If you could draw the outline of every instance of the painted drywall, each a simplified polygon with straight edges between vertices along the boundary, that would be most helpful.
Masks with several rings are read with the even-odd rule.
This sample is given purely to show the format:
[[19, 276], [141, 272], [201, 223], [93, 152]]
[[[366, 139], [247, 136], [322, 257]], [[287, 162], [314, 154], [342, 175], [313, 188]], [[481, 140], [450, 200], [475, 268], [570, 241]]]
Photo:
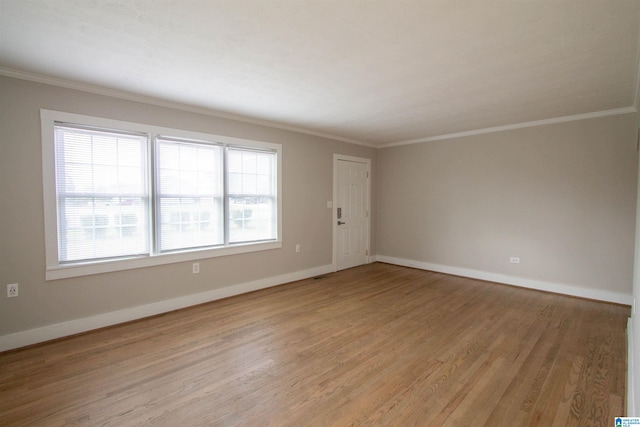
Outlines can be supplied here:
[[[525, 279], [564, 287], [593, 289], [631, 298], [632, 286], [638, 156], [636, 149], [636, 114], [612, 116], [383, 149], [378, 153], [377, 236], [379, 256]], [[520, 257], [520, 264], [510, 264], [510, 257]]]
[[[333, 198], [333, 153], [371, 158], [375, 167], [376, 151], [372, 148], [175, 109], [0, 76], [0, 285], [19, 282], [21, 295], [17, 298], [0, 298], [0, 337], [42, 327], [197, 294], [272, 277], [281, 277], [293, 272], [310, 271], [332, 263], [332, 212], [325, 203]], [[222, 135], [280, 143], [283, 147], [283, 249], [200, 260], [200, 274], [192, 275], [190, 262], [51, 281], [45, 281], [45, 269], [40, 114], [41, 108]], [[371, 251], [375, 251], [375, 227], [372, 227]], [[295, 252], [295, 244], [301, 244], [301, 253]]]

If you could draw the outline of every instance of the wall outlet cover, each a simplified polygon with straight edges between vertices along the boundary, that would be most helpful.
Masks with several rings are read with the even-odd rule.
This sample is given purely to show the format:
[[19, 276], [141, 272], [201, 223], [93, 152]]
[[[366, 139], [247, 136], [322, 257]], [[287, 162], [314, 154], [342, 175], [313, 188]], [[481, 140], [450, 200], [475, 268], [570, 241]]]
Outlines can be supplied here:
[[7, 297], [9, 298], [18, 297], [19, 287], [20, 286], [16, 283], [12, 284], [8, 284], [7, 287]]

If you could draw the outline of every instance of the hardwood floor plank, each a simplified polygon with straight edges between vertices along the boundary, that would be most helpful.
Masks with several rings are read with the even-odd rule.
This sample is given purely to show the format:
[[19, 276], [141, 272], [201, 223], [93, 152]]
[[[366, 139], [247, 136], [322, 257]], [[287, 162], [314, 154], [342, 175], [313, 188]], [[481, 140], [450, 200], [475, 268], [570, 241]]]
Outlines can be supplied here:
[[165, 426], [190, 425], [237, 426], [363, 426], [367, 425], [414, 426], [483, 425], [487, 426], [610, 425], [614, 416], [623, 414], [625, 384], [627, 307], [574, 298], [378, 263], [209, 303], [36, 346], [0, 354], [0, 426], [125, 426], [142, 425]]

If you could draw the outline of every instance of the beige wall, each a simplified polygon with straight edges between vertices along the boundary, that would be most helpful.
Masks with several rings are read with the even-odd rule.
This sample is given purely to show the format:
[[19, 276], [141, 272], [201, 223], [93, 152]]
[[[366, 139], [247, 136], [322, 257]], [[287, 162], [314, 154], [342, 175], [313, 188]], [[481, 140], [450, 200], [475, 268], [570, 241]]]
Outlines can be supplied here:
[[[0, 336], [67, 321], [221, 288], [263, 278], [267, 278], [332, 264], [332, 215], [325, 202], [332, 200], [333, 182], [333, 153], [371, 158], [375, 167], [376, 151], [366, 147], [240, 122], [4, 77], [0, 77], [0, 283], [3, 289], [6, 284], [16, 282], [20, 284], [20, 297], [11, 299], [0, 297]], [[236, 137], [275, 142], [283, 145], [283, 249], [201, 260], [199, 276], [191, 274], [191, 262], [45, 282], [45, 267], [40, 123], [39, 113], [41, 108]], [[372, 237], [372, 250], [375, 254], [375, 228]], [[302, 253], [295, 253], [295, 246], [302, 244]]]
[[[638, 156], [636, 149], [636, 115], [626, 114], [494, 133], [384, 149], [378, 153], [378, 235], [378, 255], [474, 270], [575, 287], [589, 288], [631, 295], [632, 285]], [[520, 257], [521, 264], [509, 264], [510, 256]]]

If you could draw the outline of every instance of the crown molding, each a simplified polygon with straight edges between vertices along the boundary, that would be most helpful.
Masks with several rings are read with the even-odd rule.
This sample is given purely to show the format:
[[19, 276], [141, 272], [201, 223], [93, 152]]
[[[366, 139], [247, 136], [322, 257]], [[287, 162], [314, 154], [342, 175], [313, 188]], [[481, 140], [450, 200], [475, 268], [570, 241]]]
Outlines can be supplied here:
[[589, 119], [601, 117], [631, 113], [638, 113], [635, 106], [621, 108], [581, 114], [540, 120], [519, 123], [507, 125], [447, 134], [409, 140], [401, 141], [380, 145], [377, 148], [383, 148], [415, 144], [442, 140], [499, 132], [509, 130], [540, 126]]
[[34, 82], [106, 96], [168, 108], [195, 113], [251, 124], [257, 125], [319, 137], [372, 148], [376, 148], [378, 146], [366, 142], [302, 128], [288, 125], [273, 121], [258, 119], [240, 115], [222, 112], [214, 109], [186, 104], [174, 101], [137, 94], [120, 90], [103, 87], [40, 74], [17, 70], [0, 66], [0, 75]]
[[638, 112], [640, 99], [640, 50], [639, 55], [636, 83], [636, 88], [633, 105], [628, 107], [553, 118], [519, 123], [420, 138], [381, 144], [373, 144], [362, 141], [284, 124], [272, 121], [257, 119], [245, 116], [222, 112], [217, 110], [182, 103], [84, 83], [49, 76], [45, 75], [17, 70], [0, 66], [0, 75], [70, 89], [168, 108], [251, 124], [304, 134], [372, 148], [385, 148], [423, 143], [504, 131], [553, 124]]

